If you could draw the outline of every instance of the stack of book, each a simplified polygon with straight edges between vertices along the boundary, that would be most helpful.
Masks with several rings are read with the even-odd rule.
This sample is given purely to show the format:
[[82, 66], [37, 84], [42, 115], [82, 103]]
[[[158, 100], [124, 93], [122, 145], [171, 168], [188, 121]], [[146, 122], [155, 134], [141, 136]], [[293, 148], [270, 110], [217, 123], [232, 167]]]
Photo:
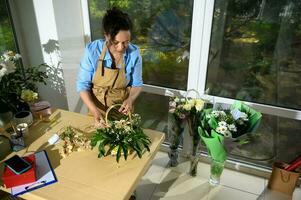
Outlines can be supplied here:
[[27, 156], [23, 159], [30, 164], [30, 168], [24, 172], [18, 174], [9, 167], [5, 165], [4, 171], [2, 176], [2, 180], [6, 188], [11, 188], [11, 193], [14, 197], [25, 193], [48, 185], [57, 182], [57, 179], [53, 169], [47, 155], [46, 151], [41, 151]]

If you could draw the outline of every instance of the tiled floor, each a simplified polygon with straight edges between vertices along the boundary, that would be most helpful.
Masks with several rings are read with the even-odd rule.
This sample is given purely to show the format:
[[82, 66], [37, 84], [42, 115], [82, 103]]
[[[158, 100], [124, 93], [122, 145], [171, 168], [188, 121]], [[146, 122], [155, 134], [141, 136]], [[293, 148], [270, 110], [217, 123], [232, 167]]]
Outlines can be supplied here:
[[176, 167], [171, 168], [167, 167], [169, 159], [166, 153], [159, 152], [156, 156], [150, 168], [142, 179], [136, 191], [137, 193], [137, 200], [215, 200], [290, 200], [288, 199], [297, 200], [301, 200], [301, 188], [296, 188], [292, 197], [266, 189], [267, 181], [266, 179], [226, 169], [223, 172], [221, 180], [221, 185], [217, 187], [210, 186], [208, 182], [209, 174], [209, 165], [204, 163], [199, 163], [198, 168], [198, 174], [195, 178], [188, 175], [189, 166], [189, 162], [182, 162]]

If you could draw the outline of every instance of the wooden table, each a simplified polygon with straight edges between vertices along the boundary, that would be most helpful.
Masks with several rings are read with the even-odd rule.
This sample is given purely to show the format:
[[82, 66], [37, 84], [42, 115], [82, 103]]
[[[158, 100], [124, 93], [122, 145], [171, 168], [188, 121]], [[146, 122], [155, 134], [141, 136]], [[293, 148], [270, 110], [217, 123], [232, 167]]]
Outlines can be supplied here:
[[[74, 152], [66, 158], [60, 157], [59, 150], [62, 148], [60, 144], [50, 145], [46, 142], [52, 135], [64, 127], [69, 125], [82, 130], [88, 130], [89, 126], [93, 125], [93, 118], [76, 113], [62, 110], [57, 110], [50, 116], [50, 122], [36, 121], [30, 128], [29, 135], [25, 140], [27, 148], [17, 153], [21, 156], [37, 151], [46, 150], [50, 160], [58, 179], [57, 183], [39, 189], [20, 196], [20, 197], [31, 200], [40, 199], [49, 199], [56, 200], [60, 199], [69, 200], [86, 199], [91, 200], [95, 199], [100, 200], [128, 200], [138, 184], [140, 179], [149, 167], [153, 158], [164, 140], [164, 133], [152, 130], [145, 129], [145, 133], [151, 138], [152, 143], [150, 147], [151, 152], [146, 152], [140, 160], [136, 154], [129, 156], [126, 162], [122, 158], [118, 164], [113, 156], [109, 156], [102, 158], [97, 158], [98, 153], [97, 149]], [[12, 157], [15, 153], [13, 151], [7, 158]], [[10, 189], [1, 188], [2, 190], [10, 192]], [[3, 172], [3, 165], [1, 165], [0, 174]]]

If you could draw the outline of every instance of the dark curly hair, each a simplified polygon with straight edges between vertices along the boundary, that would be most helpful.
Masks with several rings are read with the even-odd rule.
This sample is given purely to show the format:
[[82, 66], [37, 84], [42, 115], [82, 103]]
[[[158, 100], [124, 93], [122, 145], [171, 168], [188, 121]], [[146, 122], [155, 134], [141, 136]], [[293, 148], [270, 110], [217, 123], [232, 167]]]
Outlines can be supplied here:
[[114, 7], [111, 9], [107, 10], [106, 14], [104, 16], [102, 21], [103, 29], [105, 34], [110, 36], [113, 39], [115, 39], [115, 37], [121, 29], [122, 30], [127, 30], [131, 31], [132, 29], [132, 23], [127, 13], [125, 13], [115, 7]]

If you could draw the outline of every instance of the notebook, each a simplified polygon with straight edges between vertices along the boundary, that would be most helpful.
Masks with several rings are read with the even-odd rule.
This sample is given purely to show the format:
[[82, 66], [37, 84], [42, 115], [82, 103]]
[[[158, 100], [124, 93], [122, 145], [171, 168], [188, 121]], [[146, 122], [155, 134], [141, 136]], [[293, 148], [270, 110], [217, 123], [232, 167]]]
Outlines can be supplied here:
[[37, 180], [34, 182], [14, 187], [11, 188], [11, 193], [13, 196], [17, 196], [37, 189], [57, 182], [57, 179], [53, 169], [47, 155], [46, 150], [35, 153], [36, 165], [36, 174]]

